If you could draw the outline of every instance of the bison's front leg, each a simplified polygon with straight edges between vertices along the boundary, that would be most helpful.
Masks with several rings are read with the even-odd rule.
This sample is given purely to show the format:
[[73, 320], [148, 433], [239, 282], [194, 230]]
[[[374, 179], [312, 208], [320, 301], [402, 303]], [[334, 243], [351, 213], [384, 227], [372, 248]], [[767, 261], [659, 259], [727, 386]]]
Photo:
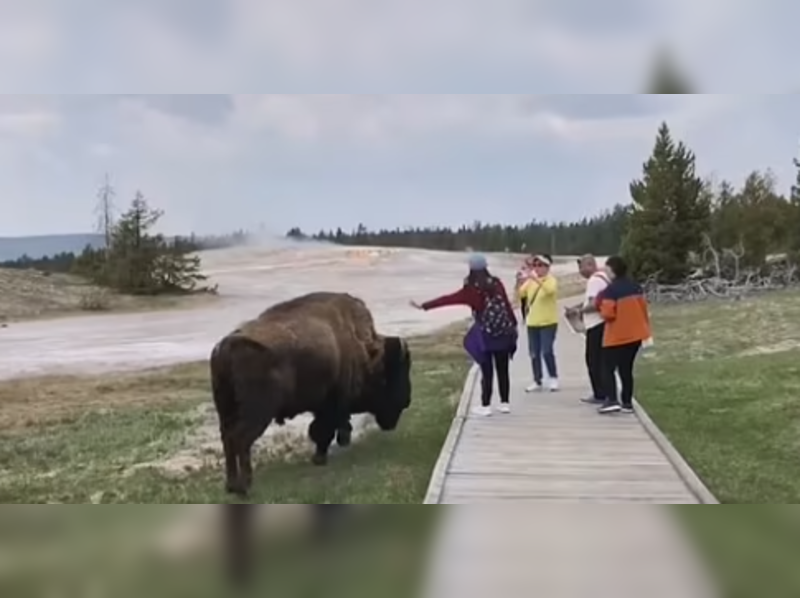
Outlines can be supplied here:
[[344, 422], [340, 424], [336, 434], [336, 438], [337, 444], [341, 447], [347, 447], [351, 445], [353, 428], [349, 417], [348, 415]]
[[326, 465], [328, 460], [328, 454], [330, 446], [336, 435], [336, 420], [328, 417], [317, 415], [311, 423], [309, 427], [309, 437], [316, 446], [316, 451], [311, 461], [316, 465]]

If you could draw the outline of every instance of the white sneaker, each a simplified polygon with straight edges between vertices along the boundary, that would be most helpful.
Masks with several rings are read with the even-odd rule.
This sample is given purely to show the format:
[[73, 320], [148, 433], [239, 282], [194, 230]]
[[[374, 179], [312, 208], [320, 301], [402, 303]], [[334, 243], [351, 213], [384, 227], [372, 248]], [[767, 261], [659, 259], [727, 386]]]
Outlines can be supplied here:
[[543, 388], [541, 384], [534, 383], [530, 385], [525, 389], [526, 394], [527, 393], [540, 392]]
[[550, 379], [548, 386], [550, 392], [555, 392], [559, 391], [560, 388], [558, 379]]
[[490, 407], [479, 406], [474, 408], [472, 412], [475, 416], [482, 417], [487, 417], [492, 415], [492, 411]]
[[501, 403], [499, 407], [499, 409], [500, 413], [507, 414], [511, 413], [511, 409], [510, 404], [506, 403]]

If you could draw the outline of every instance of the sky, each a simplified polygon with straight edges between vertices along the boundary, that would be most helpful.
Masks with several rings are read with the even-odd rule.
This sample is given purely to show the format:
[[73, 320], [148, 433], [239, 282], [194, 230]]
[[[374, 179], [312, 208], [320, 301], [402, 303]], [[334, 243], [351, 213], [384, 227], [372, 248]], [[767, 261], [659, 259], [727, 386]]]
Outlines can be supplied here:
[[[163, 231], [213, 233], [262, 226], [279, 233], [295, 225], [309, 231], [364, 224], [375, 227], [579, 219], [628, 200], [628, 184], [640, 174], [662, 120], [697, 154], [699, 173], [740, 183], [751, 170], [771, 168], [786, 191], [795, 177], [792, 161], [800, 146], [799, 73], [794, 65], [800, 53], [800, 4], [779, 0], [604, 0], [142, 0], [124, 5], [113, 0], [0, 2], [0, 79], [7, 94], [0, 96], [0, 235], [56, 234], [92, 230], [97, 189], [108, 172], [121, 207], [139, 190], [164, 212]], [[696, 88], [698, 95], [641, 96], [656, 50], [668, 46]], [[279, 94], [218, 93], [222, 90], [265, 90], [279, 90]]]

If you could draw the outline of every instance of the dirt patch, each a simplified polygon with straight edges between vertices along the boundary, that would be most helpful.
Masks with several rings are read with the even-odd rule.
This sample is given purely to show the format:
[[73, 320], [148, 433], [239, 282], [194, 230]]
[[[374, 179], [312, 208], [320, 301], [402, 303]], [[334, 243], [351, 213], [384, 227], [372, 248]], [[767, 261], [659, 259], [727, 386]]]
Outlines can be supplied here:
[[794, 339], [788, 339], [777, 343], [769, 345], [761, 345], [753, 347], [739, 353], [738, 356], [745, 357], [745, 356], [766, 355], [787, 352], [800, 348], [800, 340]]
[[82, 298], [97, 290], [80, 278], [64, 274], [47, 274], [34, 270], [0, 269], [0, 287], [4, 291], [0, 295], [0, 321], [35, 318], [47, 313], [59, 312], [80, 311]]
[[91, 284], [81, 277], [58, 273], [46, 273], [31, 269], [23, 270], [0, 268], [0, 325], [8, 325], [14, 322], [61, 317], [83, 313], [129, 312], [205, 306], [215, 301], [215, 297], [209, 294], [186, 296], [152, 297], [135, 297], [118, 294]]
[[179, 366], [132, 373], [105, 374], [100, 376], [47, 376], [17, 379], [0, 382], [0, 431], [11, 433], [21, 432], [31, 427], [43, 427], [71, 422], [88, 412], [101, 413], [119, 408], [144, 407], [156, 408], [198, 400], [208, 394], [207, 364], [185, 364]]
[[[170, 477], [178, 478], [198, 472], [209, 467], [218, 467], [222, 464], [223, 455], [219, 439], [218, 418], [213, 405], [203, 405], [197, 408], [193, 418], [197, 423], [186, 436], [184, 447], [177, 452], [159, 460], [137, 464], [128, 470], [128, 475], [144, 469], [156, 470]], [[310, 458], [313, 448], [307, 437], [307, 429], [313, 418], [307, 415], [303, 415], [287, 422], [284, 426], [271, 425], [257, 442], [254, 449], [260, 461], [293, 461], [303, 458]], [[378, 428], [369, 416], [355, 416], [352, 421], [353, 429], [353, 442], [358, 442], [368, 433]], [[337, 446], [331, 447], [331, 454], [335, 453]]]

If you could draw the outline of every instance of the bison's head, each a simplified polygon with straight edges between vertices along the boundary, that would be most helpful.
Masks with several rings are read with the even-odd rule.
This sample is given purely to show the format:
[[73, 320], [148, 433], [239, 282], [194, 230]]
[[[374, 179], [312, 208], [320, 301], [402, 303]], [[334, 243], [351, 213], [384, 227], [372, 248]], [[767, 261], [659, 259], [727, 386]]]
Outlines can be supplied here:
[[384, 337], [384, 353], [381, 392], [376, 395], [369, 409], [373, 414], [378, 425], [383, 431], [390, 431], [396, 429], [403, 411], [410, 406], [412, 393], [411, 376], [411, 355], [405, 340], [398, 337]]

